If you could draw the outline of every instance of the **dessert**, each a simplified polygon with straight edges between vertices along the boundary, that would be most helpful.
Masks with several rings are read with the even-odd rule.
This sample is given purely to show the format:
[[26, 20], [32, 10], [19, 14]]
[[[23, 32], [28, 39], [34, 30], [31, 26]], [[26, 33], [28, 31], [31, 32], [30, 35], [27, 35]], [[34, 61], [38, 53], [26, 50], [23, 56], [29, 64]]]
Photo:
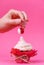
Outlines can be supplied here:
[[16, 45], [17, 46], [14, 46], [11, 50], [11, 54], [15, 56], [15, 61], [21, 63], [28, 63], [30, 59], [30, 57], [32, 57], [36, 55], [36, 50], [33, 50], [33, 49], [30, 43], [26, 43], [24, 39], [22, 38], [24, 37], [20, 37], [20, 39]]

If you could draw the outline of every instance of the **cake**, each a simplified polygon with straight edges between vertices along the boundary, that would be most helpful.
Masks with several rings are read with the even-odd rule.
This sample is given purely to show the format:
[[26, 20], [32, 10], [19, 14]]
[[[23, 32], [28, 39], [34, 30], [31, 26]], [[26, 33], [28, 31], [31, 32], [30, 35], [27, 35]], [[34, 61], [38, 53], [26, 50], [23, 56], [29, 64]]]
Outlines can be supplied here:
[[11, 54], [15, 56], [15, 61], [21, 63], [28, 63], [30, 59], [30, 57], [31, 57], [35, 56], [37, 51], [35, 50], [33, 50], [32, 45], [30, 43], [24, 42], [26, 41], [22, 38], [24, 37], [20, 37], [20, 39], [16, 45], [11, 49]]

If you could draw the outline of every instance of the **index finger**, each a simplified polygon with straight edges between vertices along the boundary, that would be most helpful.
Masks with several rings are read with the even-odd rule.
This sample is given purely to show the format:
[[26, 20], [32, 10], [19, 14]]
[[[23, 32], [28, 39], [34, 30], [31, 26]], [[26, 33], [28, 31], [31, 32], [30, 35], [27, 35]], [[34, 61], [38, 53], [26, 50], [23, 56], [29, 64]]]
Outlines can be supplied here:
[[13, 10], [13, 9], [9, 11], [10, 16], [11, 15], [16, 15], [14, 16], [18, 15], [21, 20], [24, 21], [24, 18], [21, 12], [17, 10]]

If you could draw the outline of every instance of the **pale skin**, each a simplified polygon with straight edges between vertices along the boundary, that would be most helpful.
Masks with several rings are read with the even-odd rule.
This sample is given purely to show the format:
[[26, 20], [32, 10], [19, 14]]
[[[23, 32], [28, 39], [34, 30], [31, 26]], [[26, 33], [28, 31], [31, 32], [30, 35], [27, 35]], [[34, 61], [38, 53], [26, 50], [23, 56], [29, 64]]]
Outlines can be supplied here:
[[3, 33], [8, 31], [18, 26], [25, 28], [25, 24], [28, 20], [26, 13], [23, 11], [21, 11], [12, 9], [6, 13], [1, 19], [0, 17], [0, 33]]

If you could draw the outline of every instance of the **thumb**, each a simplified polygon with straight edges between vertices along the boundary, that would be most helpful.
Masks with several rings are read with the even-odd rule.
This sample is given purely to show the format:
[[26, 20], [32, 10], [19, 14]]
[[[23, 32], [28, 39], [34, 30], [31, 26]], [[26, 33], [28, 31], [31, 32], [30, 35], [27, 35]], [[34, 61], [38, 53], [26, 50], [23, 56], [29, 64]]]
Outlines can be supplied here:
[[21, 19], [10, 19], [9, 21], [8, 19], [8, 24], [15, 25], [15, 26], [20, 25], [21, 21]]

